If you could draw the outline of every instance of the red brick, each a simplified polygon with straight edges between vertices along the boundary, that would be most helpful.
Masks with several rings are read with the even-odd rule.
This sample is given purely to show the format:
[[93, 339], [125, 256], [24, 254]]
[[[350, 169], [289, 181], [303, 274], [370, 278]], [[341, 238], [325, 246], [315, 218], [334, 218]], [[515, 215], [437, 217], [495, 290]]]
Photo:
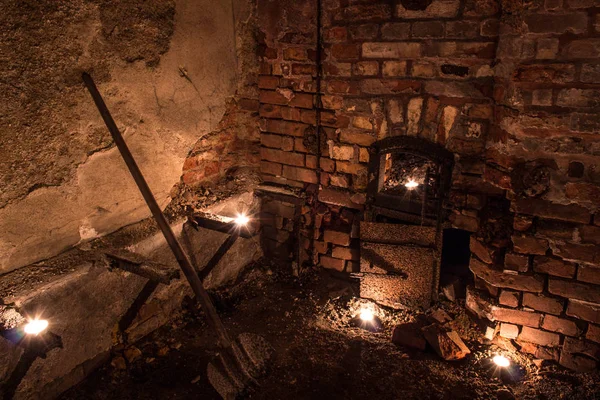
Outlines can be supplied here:
[[329, 230], [324, 231], [324, 241], [330, 243], [342, 246], [349, 246], [350, 242], [350, 236], [348, 233], [337, 231]]
[[440, 21], [422, 21], [420, 22], [414, 22], [412, 25], [412, 37], [417, 38], [439, 38], [444, 36], [444, 23]]
[[529, 265], [529, 257], [512, 253], [507, 253], [505, 256], [505, 262], [504, 264], [506, 269], [522, 272], [527, 272]]
[[318, 181], [317, 176], [315, 171], [310, 169], [294, 167], [285, 165], [283, 167], [283, 171], [282, 175], [286, 178], [298, 181], [310, 183], [317, 183]]
[[462, 20], [460, 21], [450, 21], [446, 23], [446, 37], [449, 38], [468, 39], [472, 39], [477, 37], [479, 33], [479, 21], [472, 21]]
[[379, 63], [376, 61], [362, 61], [353, 65], [353, 74], [356, 76], [376, 76], [379, 71]]
[[360, 256], [359, 255], [359, 250], [346, 247], [343, 247], [335, 246], [332, 251], [332, 257], [347, 260], [355, 260], [353, 261], [359, 260]]
[[533, 215], [550, 219], [583, 223], [588, 224], [590, 221], [590, 213], [588, 209], [584, 207], [572, 204], [570, 205], [564, 205], [552, 203], [544, 200], [536, 199], [520, 199], [511, 203], [511, 210], [523, 214]]
[[544, 346], [552, 347], [560, 345], [560, 337], [558, 334], [547, 332], [537, 329], [535, 329], [525, 326], [522, 330], [518, 338], [520, 340], [537, 344]]
[[272, 175], [281, 176], [282, 172], [282, 165], [280, 164], [265, 161], [261, 161], [260, 166], [260, 171], [264, 173], [267, 173]]
[[569, 32], [572, 33], [583, 33], [586, 31], [588, 22], [587, 14], [582, 12], [575, 12], [577, 13], [559, 14], [546, 14], [534, 13], [523, 17], [523, 19], [528, 28], [530, 33], [548, 33], [561, 34]]
[[[596, 226], [583, 226], [579, 228], [579, 232], [581, 239], [583, 243], [592, 243], [600, 245], [600, 227]], [[596, 216], [596, 219], [600, 218], [600, 216]]]
[[539, 255], [544, 255], [549, 248], [548, 241], [544, 239], [540, 239], [533, 237], [512, 236], [512, 239], [514, 250], [519, 253]]
[[287, 152], [275, 149], [261, 148], [260, 152], [262, 160], [270, 161], [278, 163], [299, 166], [304, 166], [304, 156], [303, 154]]
[[473, 273], [494, 287], [504, 288], [537, 293], [542, 293], [544, 286], [544, 281], [541, 277], [537, 276], [524, 275], [504, 273], [495, 269], [491, 268], [485, 264], [471, 257], [470, 268]]
[[260, 104], [259, 110], [259, 114], [261, 117], [270, 118], [282, 118], [282, 107], [277, 105], [267, 104]]
[[[596, 107], [600, 105], [600, 101], [598, 98], [600, 95], [600, 90], [594, 89], [584, 89], [571, 88], [559, 90], [556, 101], [556, 105], [562, 107], [583, 108]], [[600, 192], [598, 186], [582, 183], [569, 183], [565, 186], [567, 197], [573, 199], [580, 199], [584, 201], [590, 201], [590, 197]]]
[[346, 173], [356, 175], [362, 174], [366, 175], [367, 171], [367, 167], [362, 164], [356, 164], [346, 161], [336, 161], [336, 167], [338, 172]]
[[589, 39], [580, 39], [572, 41], [566, 45], [563, 52], [565, 57], [575, 59], [583, 58], [586, 59], [594, 59], [600, 56], [600, 38], [591, 38]]
[[283, 52], [283, 56], [284, 60], [299, 61], [304, 61], [308, 59], [307, 54], [307, 52], [305, 48], [292, 47], [290, 48], [286, 48]]
[[376, 21], [384, 19], [390, 19], [392, 15], [392, 11], [389, 4], [363, 4], [361, 5], [356, 5], [347, 7], [343, 9], [339, 17], [336, 16], [336, 20], [340, 21], [349, 22]]
[[373, 135], [360, 132], [347, 130], [342, 130], [340, 134], [340, 141], [344, 143], [357, 144], [361, 146], [365, 146], [367, 147], [373, 144], [377, 139]]
[[259, 96], [259, 100], [261, 103], [265, 103], [279, 105], [286, 105], [290, 102], [286, 97], [279, 93], [275, 91], [271, 91], [261, 90]]
[[280, 149], [282, 146], [282, 140], [283, 136], [278, 135], [274, 135], [262, 133], [260, 136], [261, 144], [262, 145], [266, 147], [276, 148]]
[[514, 308], [519, 306], [519, 302], [520, 294], [519, 292], [506, 290], [502, 290], [502, 291], [499, 297], [499, 304]]
[[492, 307], [492, 315], [493, 319], [498, 321], [512, 323], [517, 325], [521, 325], [533, 327], [539, 327], [542, 315], [538, 313], [504, 308], [496, 307]]
[[342, 61], [351, 61], [359, 59], [359, 47], [355, 44], [335, 44], [331, 46], [331, 55], [336, 59]]
[[586, 339], [596, 342], [596, 343], [600, 343], [600, 326], [590, 324], [589, 323], [588, 328], [586, 335]]
[[584, 354], [596, 360], [600, 359], [600, 346], [594, 343], [589, 342], [584, 340], [567, 337], [564, 342], [563, 347], [563, 353], [576, 354]]
[[518, 337], [519, 331], [519, 327], [516, 325], [506, 323], [502, 323], [501, 322], [499, 335], [506, 338], [511, 339], [515, 339]]
[[326, 43], [337, 42], [342, 42], [346, 41], [348, 33], [346, 27], [332, 27], [324, 30], [324, 40]]
[[308, 125], [300, 123], [287, 121], [277, 120], [267, 120], [265, 130], [268, 132], [294, 136], [303, 138], [305, 136], [305, 132], [309, 127]]
[[[381, 30], [383, 40], [399, 40], [408, 39], [410, 35], [410, 23], [387, 23], [382, 25]], [[364, 39], [370, 39], [369, 37]]]
[[345, 268], [345, 260], [329, 257], [331, 256], [321, 255], [320, 258], [320, 265], [325, 268], [328, 269], [332, 269], [338, 271], [343, 272]]
[[[600, 186], [588, 183], [576, 183], [570, 182], [565, 185], [565, 193], [568, 198], [571, 199], [588, 202], [597, 203], [598, 199], [600, 199]], [[594, 104], [591, 106], [595, 106], [598, 100], [595, 96], [600, 96], [600, 92], [593, 94], [591, 100]]]
[[546, 330], [563, 334], [569, 336], [576, 336], [579, 332], [577, 325], [572, 321], [563, 318], [559, 318], [551, 315], [546, 315], [543, 320], [542, 324], [542, 328]]
[[573, 278], [577, 267], [573, 264], [559, 259], [542, 256], [539, 257], [535, 256], [534, 261], [533, 268], [535, 272], [546, 273], [550, 275], [568, 278]]
[[348, 27], [351, 38], [355, 40], [364, 40], [375, 39], [378, 33], [379, 28], [379, 24], [365, 24], [361, 25], [356, 25]]
[[362, 44], [362, 53], [364, 58], [389, 58], [393, 59], [412, 58], [416, 58], [421, 56], [422, 49], [420, 43], [412, 42], [367, 42]]
[[488, 264], [492, 264], [493, 262], [492, 254], [493, 250], [489, 248], [474, 237], [474, 236], [470, 236], [470, 249], [471, 253], [475, 255], [478, 259]]
[[564, 308], [564, 301], [549, 297], [534, 294], [530, 293], [523, 293], [523, 306], [531, 308], [537, 311], [540, 311], [546, 313], [558, 315], [561, 314]]
[[600, 287], [597, 286], [573, 281], [550, 278], [548, 284], [548, 291], [552, 294], [571, 299], [581, 300], [596, 303], [600, 303]]
[[579, 281], [596, 284], [596, 285], [600, 285], [600, 267], [597, 267], [584, 264], [580, 264], [578, 268], [577, 274], [577, 278]]
[[335, 169], [335, 161], [332, 160], [328, 158], [322, 158], [324, 157], [320, 158], [320, 166], [323, 171], [328, 172], [333, 172]]
[[533, 219], [530, 217], [528, 217], [520, 215], [516, 215], [514, 218], [513, 224], [513, 228], [518, 231], [524, 232], [530, 229], [533, 223]]
[[580, 244], [570, 243], [557, 243], [554, 252], [562, 258], [578, 262], [583, 262], [600, 265], [600, 246], [591, 244]]
[[570, 300], [567, 309], [566, 314], [573, 317], [592, 322], [596, 323], [600, 323], [600, 304], [582, 301], [574, 300]]
[[273, 76], [259, 76], [258, 81], [258, 87], [261, 89], [275, 89], [278, 87], [279, 83], [279, 77]]
[[316, 65], [312, 64], [301, 64], [296, 63], [292, 64], [292, 74], [295, 75], [305, 75], [316, 76], [317, 70]]

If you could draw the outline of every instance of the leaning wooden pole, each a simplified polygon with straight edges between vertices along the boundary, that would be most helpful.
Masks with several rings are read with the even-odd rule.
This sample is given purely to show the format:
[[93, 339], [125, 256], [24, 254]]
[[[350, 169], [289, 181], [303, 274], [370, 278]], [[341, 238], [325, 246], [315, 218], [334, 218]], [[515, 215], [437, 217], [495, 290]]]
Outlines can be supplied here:
[[131, 174], [169, 246], [207, 316], [208, 321], [218, 335], [219, 343], [222, 347], [230, 347], [232, 343], [196, 271], [173, 232], [134, 159], [95, 84], [91, 76], [87, 73], [83, 73], [82, 78], [96, 105], [111, 135]]

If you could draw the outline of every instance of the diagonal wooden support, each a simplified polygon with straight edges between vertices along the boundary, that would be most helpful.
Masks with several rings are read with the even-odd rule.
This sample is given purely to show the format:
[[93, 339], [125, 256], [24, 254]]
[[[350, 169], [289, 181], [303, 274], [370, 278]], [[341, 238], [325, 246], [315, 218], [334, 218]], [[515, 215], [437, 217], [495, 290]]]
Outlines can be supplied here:
[[253, 237], [256, 233], [256, 224], [250, 223], [243, 226], [238, 226], [235, 222], [234, 218], [227, 217], [201, 212], [196, 212], [187, 219], [192, 222], [195, 228], [200, 227], [211, 230], [232, 234], [236, 233], [241, 237], [247, 239]]
[[154, 282], [169, 284], [171, 280], [179, 278], [179, 269], [152, 261], [141, 255], [122, 249], [117, 249], [104, 253], [109, 260], [110, 266], [114, 268], [118, 268], [138, 275], [146, 278]]

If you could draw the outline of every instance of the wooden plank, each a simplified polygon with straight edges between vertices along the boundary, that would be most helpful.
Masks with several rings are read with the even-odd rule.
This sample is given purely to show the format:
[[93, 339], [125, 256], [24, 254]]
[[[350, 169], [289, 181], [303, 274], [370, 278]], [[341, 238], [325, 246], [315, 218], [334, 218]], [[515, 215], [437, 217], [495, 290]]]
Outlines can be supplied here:
[[179, 269], [175, 267], [171, 267], [161, 263], [154, 262], [139, 254], [122, 249], [116, 249], [104, 253], [109, 260], [111, 267], [121, 269], [160, 283], [169, 284], [171, 280], [179, 278]]

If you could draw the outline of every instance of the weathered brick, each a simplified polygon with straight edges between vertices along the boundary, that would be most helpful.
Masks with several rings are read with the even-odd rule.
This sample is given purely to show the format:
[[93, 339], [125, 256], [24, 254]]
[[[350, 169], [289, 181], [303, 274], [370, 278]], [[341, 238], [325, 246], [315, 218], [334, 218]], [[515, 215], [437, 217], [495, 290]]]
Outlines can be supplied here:
[[473, 236], [470, 236], [470, 249], [471, 253], [475, 255], [479, 259], [487, 264], [492, 264], [493, 260], [493, 255], [494, 249], [488, 247], [480, 241]]
[[533, 215], [550, 219], [583, 223], [590, 223], [590, 213], [587, 208], [573, 204], [569, 205], [563, 205], [549, 202], [544, 200], [536, 199], [521, 199], [511, 202], [511, 211], [517, 212], [523, 214]]
[[550, 278], [548, 284], [548, 291], [552, 294], [567, 298], [580, 300], [597, 303], [600, 303], [600, 287], [593, 285], [567, 280], [562, 280]]
[[479, 228], [479, 222], [478, 218], [461, 214], [456, 213], [452, 213], [449, 218], [449, 220], [452, 224], [452, 226], [459, 229], [463, 229], [470, 232], [476, 232]]
[[286, 178], [298, 181], [310, 183], [317, 183], [318, 181], [316, 173], [314, 170], [284, 165], [282, 175]]
[[281, 176], [282, 172], [282, 166], [281, 164], [264, 161], [260, 161], [260, 171], [264, 173], [266, 173], [277, 176]]
[[[378, 33], [379, 28], [379, 24], [365, 24], [361, 25], [355, 25], [348, 28], [351, 38], [355, 40], [366, 40], [375, 39]], [[405, 24], [407, 25], [407, 33], [409, 30], [409, 24]], [[396, 39], [393, 37], [389, 39]], [[383, 39], [386, 39], [385, 35]]]
[[506, 290], [502, 290], [500, 295], [499, 298], [499, 304], [514, 308], [519, 306], [519, 302], [520, 294], [519, 292]]
[[306, 48], [292, 47], [291, 48], [287, 48], [283, 50], [283, 56], [284, 60], [299, 61], [303, 61], [308, 59], [307, 54]]
[[522, 329], [518, 339], [520, 340], [537, 344], [544, 346], [552, 347], [560, 345], [560, 337], [558, 334], [547, 332], [538, 329], [534, 329], [526, 326]]
[[324, 255], [321, 255], [319, 259], [320, 261], [320, 265], [325, 268], [327, 269], [331, 269], [342, 272], [344, 271], [346, 261], [341, 259], [339, 259]]
[[401, 40], [408, 39], [410, 35], [410, 23], [388, 23], [382, 25], [381, 30], [383, 40]]
[[574, 64], [533, 64], [531, 65], [523, 65], [516, 69], [513, 75], [515, 80], [521, 82], [534, 82], [538, 83], [542, 82], [547, 83], [559, 83], [574, 82], [576, 70]]
[[600, 304], [583, 301], [575, 300], [569, 300], [569, 302], [566, 313], [567, 315], [578, 318], [583, 320], [592, 322], [596, 323], [600, 323]]
[[323, 38], [326, 43], [344, 42], [347, 38], [348, 33], [346, 27], [330, 27], [323, 30]]
[[338, 172], [346, 173], [354, 175], [358, 175], [363, 174], [366, 176], [367, 172], [367, 168], [365, 165], [352, 163], [343, 161], [336, 161], [336, 167]]
[[324, 241], [330, 243], [342, 246], [349, 246], [350, 242], [350, 237], [349, 233], [342, 232], [338, 231], [329, 230], [325, 230], [324, 235]]
[[391, 8], [389, 4], [362, 4], [347, 7], [343, 9], [340, 20], [353, 22], [374, 21], [391, 18], [392, 12]]
[[396, 7], [396, 16], [405, 19], [415, 19], [438, 18], [452, 18], [457, 16], [459, 10], [460, 2], [459, 0], [435, 0], [424, 10], [413, 10], [405, 8], [401, 3], [398, 3]]
[[544, 255], [549, 247], [548, 241], [544, 239], [539, 239], [534, 237], [512, 236], [513, 247], [516, 252], [525, 254]]
[[363, 61], [357, 63], [353, 65], [353, 74], [360, 76], [373, 76], [378, 74], [379, 70], [379, 63], [376, 61]]
[[304, 137], [305, 131], [310, 127], [306, 124], [299, 123], [295, 122], [278, 120], [272, 120], [270, 119], [266, 121], [266, 125], [265, 129], [267, 132], [300, 137]]
[[544, 14], [536, 13], [524, 16], [523, 19], [529, 30], [529, 32], [536, 33], [550, 33], [561, 34], [569, 32], [577, 34], [586, 32], [588, 21], [587, 14], [582, 12], [574, 12], [576, 13], [560, 14]]
[[279, 77], [273, 76], [259, 76], [258, 81], [258, 87], [261, 89], [275, 89], [278, 87], [279, 83]]
[[[583, 372], [592, 370], [596, 368], [596, 360], [600, 359], [600, 347], [596, 344], [584, 340], [566, 337], [563, 346], [563, 350], [561, 354], [560, 364], [568, 368]], [[582, 357], [579, 355], [585, 355], [588, 357]]]
[[369, 146], [373, 144], [377, 139], [377, 138], [371, 135], [366, 133], [348, 130], [342, 130], [340, 134], [340, 141], [344, 143], [356, 144], [362, 146]]
[[260, 135], [261, 145], [262, 145], [266, 147], [277, 148], [281, 148], [282, 146], [282, 142], [283, 136], [279, 135], [275, 135], [263, 133]]
[[537, 311], [540, 311], [546, 313], [558, 315], [561, 314], [564, 308], [564, 301], [549, 297], [545, 296], [538, 295], [530, 293], [523, 293], [523, 306], [531, 308]]
[[501, 322], [499, 335], [506, 338], [511, 339], [515, 339], [518, 337], [519, 333], [519, 327], [516, 325], [506, 323], [502, 323]]
[[573, 263], [566, 262], [560, 259], [547, 257], [534, 257], [534, 266], [533, 268], [535, 272], [546, 273], [550, 275], [568, 278], [573, 278], [577, 267]]
[[460, 21], [450, 21], [446, 23], [446, 37], [449, 38], [466, 39], [470, 39], [477, 38], [479, 33], [479, 21], [458, 20]]
[[600, 343], [600, 326], [590, 324], [589, 323], [588, 328], [586, 335], [586, 339], [596, 342], [596, 343]]
[[600, 265], [600, 246], [592, 244], [561, 243], [557, 243], [554, 249], [553, 248], [554, 253], [567, 260], [582, 262]]
[[364, 58], [390, 58], [394, 59], [411, 58], [421, 57], [421, 44], [414, 42], [367, 42], [362, 44], [362, 53]]
[[417, 38], [438, 38], [444, 36], [444, 23], [440, 21], [421, 21], [419, 22], [414, 22], [412, 25], [412, 37]]
[[529, 257], [512, 253], [507, 253], [505, 256], [505, 262], [504, 264], [506, 269], [522, 272], [527, 272], [529, 265]]
[[575, 59], [594, 59], [600, 57], [600, 38], [591, 38], [587, 39], [580, 39], [574, 40], [564, 46], [563, 55], [568, 58]]
[[569, 89], [563, 89], [559, 91], [556, 102], [557, 106], [582, 108], [591, 107], [597, 107], [600, 103], [600, 90], [592, 89], [578, 89], [573, 88]]
[[524, 291], [528, 292], [541, 293], [544, 287], [544, 279], [539, 276], [522, 275], [505, 273], [489, 267], [485, 264], [471, 257], [470, 268], [473, 273], [494, 287], [505, 288]]
[[597, 267], [584, 264], [580, 264], [578, 268], [577, 277], [578, 280], [583, 282], [592, 283], [600, 286], [600, 267]]
[[347, 260], [355, 260], [353, 261], [359, 260], [360, 257], [359, 250], [346, 247], [335, 246], [332, 251], [332, 257]]
[[339, 43], [341, 44], [336, 44], [332, 45], [330, 50], [333, 57], [338, 60], [342, 61], [346, 61], [357, 60], [359, 57], [359, 49], [357, 45], [353, 44], [345, 44]]
[[588, 83], [593, 83], [600, 82], [600, 64], [584, 64], [581, 70], [580, 81]]
[[[595, 244], [600, 245], [600, 227], [596, 226], [583, 226], [579, 228], [579, 235], [581, 238], [582, 242], [587, 243], [591, 243]], [[597, 215], [596, 218], [600, 218]]]
[[531, 104], [535, 106], [552, 106], [552, 89], [541, 89], [532, 91], [532, 97]]
[[531, 312], [497, 307], [493, 307], [491, 313], [494, 320], [505, 322], [531, 327], [539, 327], [542, 315], [538, 313]]
[[407, 65], [406, 61], [384, 61], [383, 63], [382, 70], [383, 76], [388, 77], [407, 76]]
[[304, 166], [304, 156], [303, 154], [287, 152], [275, 149], [261, 148], [260, 153], [262, 160], [270, 161], [272, 162], [290, 165], [300, 166]]
[[411, 93], [415, 93], [419, 91], [423, 83], [413, 80], [385, 79], [364, 79], [360, 81], [360, 90], [365, 94], [390, 94]]
[[574, 336], [578, 335], [579, 331], [578, 327], [573, 321], [562, 318], [560, 318], [550, 315], [546, 315], [542, 322], [542, 328], [546, 330], [563, 334], [569, 336]]

